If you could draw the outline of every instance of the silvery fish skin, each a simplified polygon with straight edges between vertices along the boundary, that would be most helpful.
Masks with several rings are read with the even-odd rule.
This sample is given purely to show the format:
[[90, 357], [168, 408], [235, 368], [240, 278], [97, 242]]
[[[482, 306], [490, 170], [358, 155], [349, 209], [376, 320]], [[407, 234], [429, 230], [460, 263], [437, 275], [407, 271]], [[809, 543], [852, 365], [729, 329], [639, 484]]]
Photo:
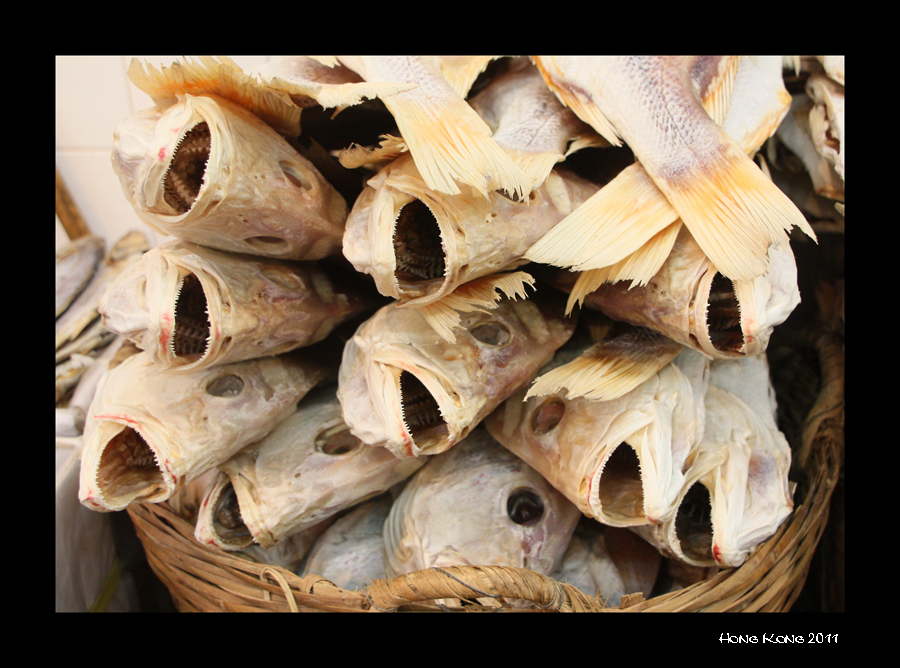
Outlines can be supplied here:
[[[769, 248], [769, 265], [765, 273], [749, 282], [730, 280], [718, 271], [685, 226], [681, 228], [671, 252], [659, 271], [646, 285], [636, 286], [628, 281], [602, 284], [583, 298], [584, 305], [601, 311], [612, 318], [655, 330], [685, 346], [693, 348], [713, 358], [723, 359], [757, 355], [765, 350], [774, 327], [784, 322], [800, 301], [795, 260], [789, 244], [776, 243]], [[560, 272], [555, 281], [556, 286], [567, 291], [572, 290], [577, 276]]]
[[302, 575], [318, 574], [343, 589], [352, 590], [358, 589], [375, 579], [386, 577], [384, 561], [384, 525], [394, 501], [388, 493], [361, 504], [336, 520], [319, 538], [310, 550]]
[[127, 198], [140, 218], [156, 231], [215, 249], [286, 259], [303, 260], [320, 259], [339, 252], [348, 208], [343, 198], [322, 176], [318, 170], [269, 126], [245, 108], [214, 95], [185, 95], [170, 107], [152, 107], [124, 120], [115, 130], [112, 163]]
[[56, 256], [56, 317], [63, 313], [90, 280], [105, 254], [105, 240], [101, 237], [90, 235], [74, 241], [58, 252]]
[[325, 376], [324, 371], [295, 353], [244, 361], [182, 374], [162, 372], [144, 352], [130, 357], [108, 372], [99, 386], [86, 418], [79, 495], [82, 504], [93, 510], [106, 511], [121, 510], [131, 503], [165, 501], [180, 487], [225, 461], [245, 446], [261, 438], [292, 413], [298, 401]]
[[380, 292], [412, 306], [433, 303], [468, 281], [525, 264], [524, 253], [551, 228], [596, 191], [596, 186], [563, 169], [552, 171], [541, 187], [531, 192], [524, 202], [517, 202], [493, 190], [486, 198], [476, 193], [445, 195], [428, 187], [410, 155], [405, 154], [386, 166], [368, 182], [348, 217], [343, 249], [344, 255], [358, 271], [372, 275]]
[[382, 444], [400, 457], [442, 453], [459, 441], [504, 399], [533, 379], [535, 373], [573, 333], [575, 321], [562, 315], [562, 306], [552, 295], [545, 300], [539, 292], [527, 300], [503, 299], [495, 310], [463, 314], [455, 343], [450, 343], [437, 334], [417, 310], [388, 304], [362, 325], [345, 346], [339, 374], [339, 395], [345, 418], [353, 433], [368, 444]]
[[[566, 389], [545, 396], [533, 396], [524, 401], [525, 389], [515, 394], [484, 421], [488, 431], [502, 444], [539, 471], [586, 515], [610, 526], [625, 527], [661, 522], [668, 514], [684, 482], [683, 470], [693, 461], [702, 431], [702, 411], [697, 404], [708, 378], [700, 354], [686, 350], [653, 376], [619, 398], [604, 401], [592, 400], [582, 397], [568, 398]], [[571, 354], [568, 350], [544, 368], [543, 372], [568, 361]], [[675, 362], [681, 359], [685, 371]]]
[[590, 596], [597, 596], [610, 607], [620, 606], [623, 595], [640, 592], [649, 599], [662, 565], [662, 555], [651, 545], [627, 529], [606, 526], [587, 518], [582, 518], [577, 526], [559, 567], [551, 576], [558, 581], [571, 584]]
[[231, 550], [244, 548], [253, 542], [267, 548], [359, 502], [386, 490], [410, 476], [425, 464], [425, 459], [399, 459], [386, 449], [365, 444], [351, 434], [342, 417], [340, 405], [333, 388], [324, 388], [299, 404], [295, 412], [279, 424], [267, 435], [219, 465], [221, 473], [217, 486], [204, 500], [195, 532], [198, 541]]
[[[122, 237], [107, 253], [87, 285], [65, 311], [57, 318], [55, 323], [56, 335], [57, 364], [68, 356], [62, 354], [68, 343], [77, 341], [95, 320], [99, 319], [98, 304], [101, 297], [108, 286], [113, 281], [135, 262], [139, 261], [142, 253], [150, 248], [145, 233], [138, 231], [133, 231]], [[91, 347], [104, 337], [91, 336], [87, 344]], [[90, 349], [78, 345], [76, 352], [85, 352]]]
[[287, 352], [322, 340], [340, 323], [363, 310], [365, 303], [359, 296], [341, 290], [314, 262], [293, 262], [214, 250], [181, 241], [174, 241], [147, 251], [141, 260], [107, 288], [98, 306], [106, 328], [127, 337], [144, 350], [160, 368], [184, 371]]
[[797, 226], [814, 239], [814, 232], [796, 206], [765, 177], [740, 146], [704, 109], [692, 75], [696, 67], [708, 65], [709, 57], [685, 56], [536, 56], [532, 58], [553, 91], [584, 120], [617, 146], [621, 136], [721, 273], [734, 280], [751, 281], [767, 269], [767, 253], [772, 242], [788, 242], [785, 231]]
[[385, 564], [388, 577], [434, 567], [461, 565], [491, 565], [521, 567], [549, 576], [558, 565], [580, 517], [579, 510], [534, 469], [497, 443], [484, 429], [479, 428], [449, 451], [433, 458], [411, 479], [395, 502], [384, 526]]
[[710, 385], [705, 399], [706, 427], [697, 458], [687, 472], [685, 485], [679, 497], [677, 512], [656, 527], [637, 527], [636, 531], [666, 554], [697, 567], [737, 567], [743, 564], [754, 548], [771, 536], [792, 511], [791, 485], [788, 480], [791, 458], [790, 448], [785, 438], [777, 428], [774, 418], [776, 407], [764, 355], [740, 360], [714, 361], [711, 367]]

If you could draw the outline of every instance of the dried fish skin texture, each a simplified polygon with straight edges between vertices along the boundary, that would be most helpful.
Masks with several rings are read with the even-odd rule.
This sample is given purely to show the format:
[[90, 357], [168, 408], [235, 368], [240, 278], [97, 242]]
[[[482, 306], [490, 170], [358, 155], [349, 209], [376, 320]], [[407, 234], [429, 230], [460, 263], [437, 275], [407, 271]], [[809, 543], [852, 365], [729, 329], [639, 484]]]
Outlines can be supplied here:
[[85, 424], [79, 497], [83, 505], [93, 510], [110, 511], [125, 509], [132, 502], [163, 502], [178, 489], [226, 460], [248, 444], [260, 439], [292, 413], [297, 402], [324, 377], [324, 371], [295, 354], [261, 358], [180, 374], [162, 372], [147, 355], [141, 352], [128, 358], [105, 376], [88, 411]]
[[486, 197], [473, 192], [445, 195], [428, 187], [408, 153], [385, 167], [369, 182], [348, 216], [343, 249], [344, 255], [358, 271], [372, 275], [380, 293], [414, 306], [433, 303], [468, 281], [525, 264], [524, 253], [549, 230], [596, 191], [595, 186], [565, 170], [553, 170], [541, 187], [532, 191], [521, 203], [492, 190]]
[[579, 510], [533, 468], [501, 446], [483, 428], [478, 428], [451, 450], [434, 457], [411, 479], [393, 505], [384, 526], [385, 566], [388, 577], [432, 567], [463, 565], [494, 565], [520, 567], [548, 575], [558, 566], [580, 517]]
[[347, 423], [355, 435], [368, 444], [385, 444], [398, 458], [443, 452], [465, 437], [493, 408], [529, 381], [574, 331], [575, 320], [564, 317], [557, 299], [544, 300], [539, 295], [523, 300], [503, 299], [495, 310], [464, 313], [454, 344], [443, 339], [417, 310], [388, 304], [362, 325], [345, 346], [339, 377], [339, 395]]
[[200, 542], [217, 545], [225, 549], [241, 549], [247, 546], [228, 539], [229, 532], [246, 529], [246, 539], [268, 548], [352, 506], [387, 490], [393, 485], [406, 479], [424, 465], [426, 459], [399, 459], [386, 449], [365, 444], [351, 434], [343, 419], [339, 402], [333, 389], [324, 388], [299, 404], [295, 412], [276, 426], [268, 435], [244, 449], [218, 467], [229, 479], [219, 494], [236, 498], [241, 520], [223, 529], [218, 506], [214, 499], [204, 504], [194, 535]]
[[348, 208], [342, 196], [321, 175], [318, 170], [268, 125], [243, 107], [213, 95], [184, 95], [174, 106], [149, 108], [123, 121], [115, 130], [112, 163], [126, 196], [141, 219], [157, 232], [216, 249], [285, 259], [304, 260], [320, 259], [339, 252]]
[[360, 297], [339, 288], [315, 262], [295, 262], [219, 251], [181, 241], [174, 241], [149, 250], [138, 263], [108, 287], [99, 304], [105, 328], [127, 337], [146, 352], [164, 370], [187, 371], [282, 353], [321, 341], [340, 323], [363, 310], [367, 304]]

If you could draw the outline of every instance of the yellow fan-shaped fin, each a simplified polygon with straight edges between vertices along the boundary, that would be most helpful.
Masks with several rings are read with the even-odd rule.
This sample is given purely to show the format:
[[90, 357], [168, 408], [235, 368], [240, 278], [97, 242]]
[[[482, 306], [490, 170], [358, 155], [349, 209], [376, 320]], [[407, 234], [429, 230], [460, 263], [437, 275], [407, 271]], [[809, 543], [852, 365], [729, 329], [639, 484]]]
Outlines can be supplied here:
[[339, 161], [344, 168], [352, 169], [366, 165], [382, 165], [392, 161], [409, 150], [402, 138], [394, 137], [390, 135], [381, 135], [381, 141], [378, 147], [369, 149], [355, 144], [339, 153]]
[[460, 97], [465, 98], [478, 76], [486, 69], [490, 62], [503, 56], [439, 56], [441, 72], [448, 83]]
[[566, 398], [584, 397], [593, 400], [608, 401], [622, 396], [650, 378], [682, 351], [683, 347], [661, 335], [644, 328], [636, 328], [610, 340], [593, 345], [575, 359], [544, 374], [536, 379], [524, 398], [557, 393], [566, 388]]
[[416, 308], [440, 336], [448, 342], [454, 342], [456, 337], [453, 331], [460, 323], [459, 312], [468, 312], [496, 308], [501, 297], [500, 291], [508, 297], [514, 299], [527, 297], [525, 285], [534, 286], [534, 278], [526, 272], [514, 272], [507, 274], [497, 274], [473, 280], [459, 287], [452, 293], [435, 302]]

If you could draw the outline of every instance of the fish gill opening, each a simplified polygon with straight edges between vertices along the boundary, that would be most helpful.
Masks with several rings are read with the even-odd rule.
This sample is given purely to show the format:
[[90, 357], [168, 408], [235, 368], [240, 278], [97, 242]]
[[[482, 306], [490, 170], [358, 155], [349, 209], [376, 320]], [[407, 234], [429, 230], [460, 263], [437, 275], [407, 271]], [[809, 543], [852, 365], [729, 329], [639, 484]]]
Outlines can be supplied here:
[[693, 484], [686, 494], [677, 511], [675, 523], [676, 535], [678, 539], [683, 553], [690, 558], [700, 561], [713, 561], [712, 546], [711, 500], [708, 489], [702, 484], [698, 482]]
[[195, 274], [189, 273], [183, 277], [181, 285], [176, 297], [174, 313], [174, 333], [171, 340], [171, 348], [174, 355], [180, 358], [184, 358], [188, 361], [196, 361], [204, 355], [208, 347], [210, 335], [210, 326], [207, 300], [200, 281]]
[[710, 340], [716, 349], [725, 352], [738, 352], [744, 343], [743, 333], [741, 327], [740, 308], [732, 281], [720, 273], [716, 273], [711, 284], [707, 309], [707, 326]]
[[621, 520], [632, 520], [644, 517], [643, 502], [643, 487], [640, 472], [640, 463], [636, 451], [623, 441], [608, 457], [601, 474], [597, 490], [600, 502], [606, 515]]
[[107, 442], [101, 454], [98, 472], [98, 486], [110, 502], [115, 498], [136, 495], [135, 502], [166, 490], [164, 478], [156, 460], [155, 454], [140, 434], [131, 427], [126, 427]]
[[400, 376], [401, 409], [404, 422], [410, 435], [418, 448], [424, 449], [427, 445], [438, 441], [446, 437], [449, 433], [449, 428], [442, 415], [436, 400], [419, 379], [407, 371], [403, 371]]
[[222, 490], [217, 500], [213, 513], [213, 526], [216, 533], [223, 541], [228, 542], [248, 537], [252, 534], [243, 521], [237, 495], [230, 481]]
[[394, 226], [393, 243], [396, 268], [394, 274], [402, 290], [404, 284], [419, 284], [437, 279], [443, 280], [446, 266], [444, 249], [442, 243], [440, 228], [435, 217], [429, 208], [421, 200], [415, 199], [401, 207]]
[[188, 212], [193, 205], [202, 186], [211, 149], [211, 136], [208, 124], [202, 121], [185, 134], [175, 147], [168, 169], [164, 177], [164, 198], [167, 204], [180, 214]]

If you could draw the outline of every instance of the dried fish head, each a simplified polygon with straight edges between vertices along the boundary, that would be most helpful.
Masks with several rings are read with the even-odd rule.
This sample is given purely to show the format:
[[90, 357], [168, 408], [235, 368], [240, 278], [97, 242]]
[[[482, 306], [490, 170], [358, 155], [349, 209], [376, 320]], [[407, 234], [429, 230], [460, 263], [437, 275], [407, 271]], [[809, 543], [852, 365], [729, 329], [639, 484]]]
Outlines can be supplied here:
[[365, 444], [351, 434], [341, 415], [340, 404], [332, 388], [324, 388], [300, 403], [295, 411], [263, 438], [218, 466], [224, 475], [204, 503], [194, 534], [200, 542], [217, 545], [225, 549], [242, 549], [252, 542], [268, 548], [366, 499], [381, 493], [410, 476], [424, 464], [426, 459], [399, 459], [386, 449]]
[[574, 320], [565, 318], [558, 300], [541, 298], [540, 293], [527, 300], [504, 299], [495, 310], [463, 314], [455, 343], [442, 339], [418, 310], [388, 304], [362, 325], [345, 347], [339, 375], [339, 395], [347, 422], [354, 434], [370, 445], [382, 443], [400, 457], [439, 453], [454, 445], [505, 398], [527, 383], [574, 331]]
[[385, 566], [389, 577], [433, 567], [460, 565], [496, 565], [526, 568], [548, 576], [559, 563], [580, 516], [579, 510], [549, 484], [537, 471], [501, 446], [480, 427], [450, 451], [434, 457], [411, 479], [395, 502], [384, 526]]
[[107, 288], [99, 307], [106, 329], [126, 336], [149, 354], [162, 369], [188, 370], [281, 353], [318, 342], [344, 320], [362, 311], [366, 304], [360, 297], [340, 288], [313, 262], [295, 262], [222, 252], [178, 240], [153, 249], [144, 255], [141, 261]]
[[348, 209], [343, 198], [304, 157], [263, 121], [239, 105], [214, 95], [185, 95], [169, 108], [153, 107], [123, 121], [115, 130], [112, 162], [126, 196], [141, 219], [156, 231], [213, 248], [286, 259], [320, 259], [339, 251]]
[[524, 253], [553, 226], [597, 190], [595, 186], [564, 170], [553, 170], [539, 189], [531, 191], [522, 203], [493, 190], [485, 197], [473, 191], [452, 195], [443, 194], [428, 187], [408, 153], [386, 166], [371, 180], [356, 202], [347, 221], [343, 252], [358, 271], [372, 275], [380, 293], [413, 305], [428, 304], [442, 298], [467, 281], [525, 264]]
[[120, 510], [133, 502], [159, 502], [167, 499], [179, 488], [229, 458], [243, 447], [261, 438], [292, 413], [296, 404], [325, 374], [320, 368], [296, 355], [260, 358], [181, 374], [162, 372], [145, 353], [137, 353], [106, 373], [86, 416], [79, 499], [87, 508], [102, 511]]

